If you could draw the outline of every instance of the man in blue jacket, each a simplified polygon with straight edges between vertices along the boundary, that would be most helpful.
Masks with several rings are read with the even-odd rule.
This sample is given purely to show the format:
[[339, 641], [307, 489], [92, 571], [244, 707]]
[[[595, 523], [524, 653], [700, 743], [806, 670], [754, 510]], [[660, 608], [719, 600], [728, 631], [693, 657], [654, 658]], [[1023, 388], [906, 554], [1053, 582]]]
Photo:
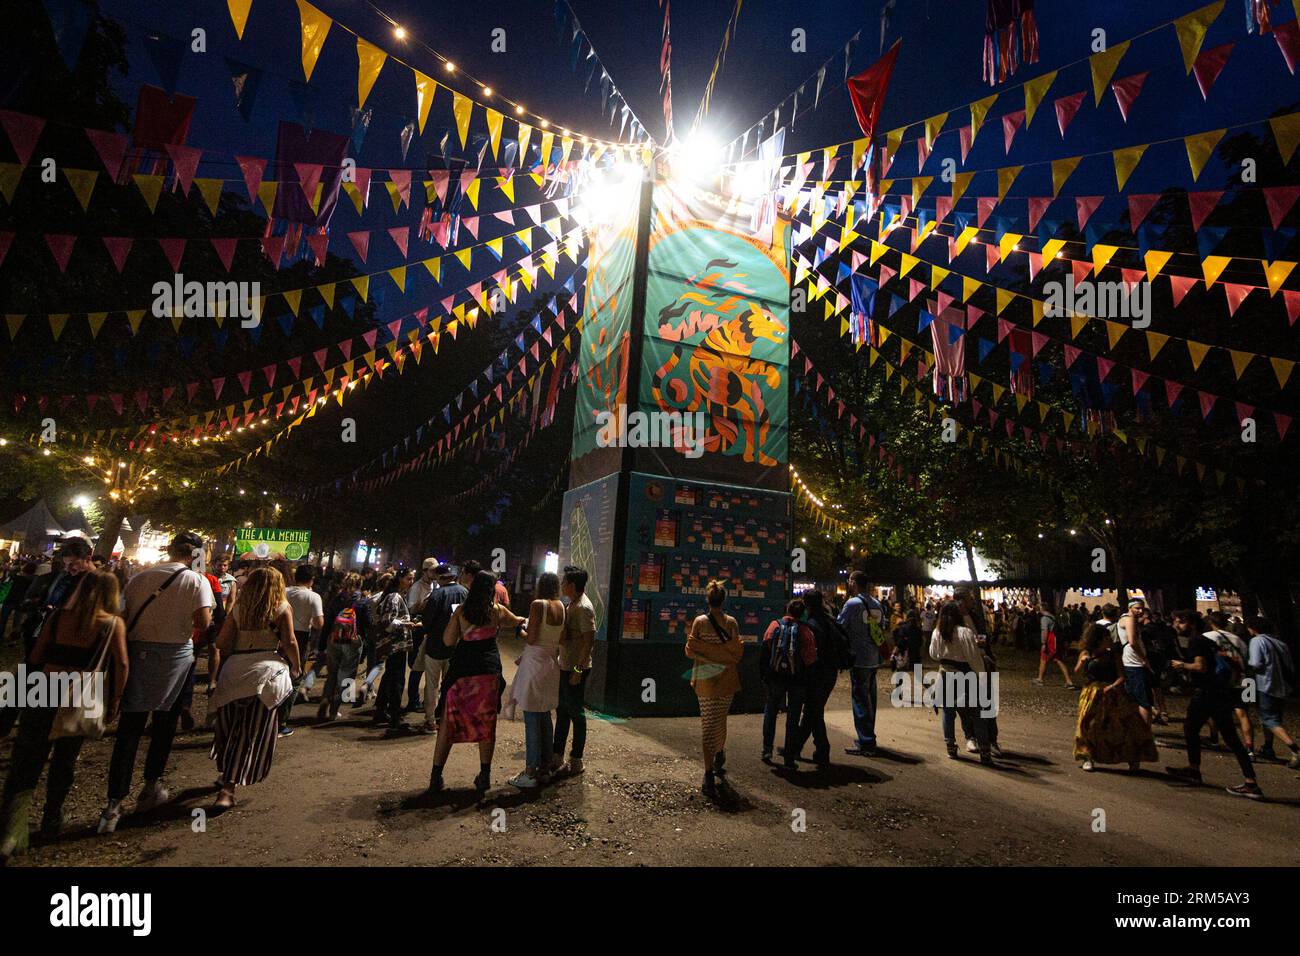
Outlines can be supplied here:
[[885, 637], [882, 605], [868, 593], [869, 584], [865, 572], [854, 570], [849, 579], [850, 596], [841, 610], [837, 621], [849, 634], [853, 662], [850, 671], [853, 715], [857, 739], [856, 746], [845, 750], [851, 755], [872, 756], [876, 751], [877, 670], [890, 651]]

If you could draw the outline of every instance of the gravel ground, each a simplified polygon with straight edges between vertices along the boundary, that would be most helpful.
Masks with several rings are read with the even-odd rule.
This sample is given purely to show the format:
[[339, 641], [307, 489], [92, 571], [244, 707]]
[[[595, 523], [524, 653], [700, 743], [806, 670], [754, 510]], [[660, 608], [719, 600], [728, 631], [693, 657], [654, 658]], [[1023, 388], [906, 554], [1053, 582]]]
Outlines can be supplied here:
[[[92, 832], [102, 805], [111, 738], [86, 745], [69, 805], [72, 823], [59, 840], [37, 844], [15, 864], [48, 866], [249, 865], [952, 865], [1294, 865], [1300, 776], [1279, 763], [1258, 768], [1265, 803], [1233, 798], [1222, 787], [1239, 782], [1232, 756], [1212, 749], [1204, 757], [1205, 786], [1188, 787], [1164, 775], [1163, 766], [1183, 763], [1181, 722], [1157, 729], [1162, 759], [1135, 776], [1111, 770], [1082, 774], [1070, 756], [1077, 695], [1060, 686], [1059, 671], [1045, 688], [1030, 684], [1037, 658], [1003, 649], [1000, 726], [1007, 757], [995, 768], [981, 767], [973, 756], [947, 760], [936, 715], [924, 708], [890, 708], [887, 677], [881, 674], [880, 755], [867, 759], [843, 754], [853, 736], [847, 677], [841, 677], [827, 712], [835, 764], [823, 773], [805, 763], [794, 773], [760, 763], [760, 715], [731, 716], [727, 764], [736, 798], [720, 808], [699, 795], [698, 719], [590, 719], [585, 775], [522, 794], [504, 783], [524, 762], [522, 722], [500, 722], [492, 791], [476, 803], [471, 786], [478, 758], [473, 747], [455, 746], [445, 774], [449, 790], [433, 799], [423, 795], [434, 742], [427, 736], [387, 739], [369, 724], [367, 709], [325, 727], [310, 726], [315, 706], [298, 706], [298, 732], [280, 742], [269, 780], [240, 792], [237, 807], [220, 817], [203, 818], [215, 792], [208, 730], [179, 734], [168, 775], [173, 802], [149, 814], [127, 817], [111, 838]], [[11, 741], [0, 742], [0, 774], [7, 774]], [[1171, 697], [1172, 713], [1182, 715], [1182, 700]]]

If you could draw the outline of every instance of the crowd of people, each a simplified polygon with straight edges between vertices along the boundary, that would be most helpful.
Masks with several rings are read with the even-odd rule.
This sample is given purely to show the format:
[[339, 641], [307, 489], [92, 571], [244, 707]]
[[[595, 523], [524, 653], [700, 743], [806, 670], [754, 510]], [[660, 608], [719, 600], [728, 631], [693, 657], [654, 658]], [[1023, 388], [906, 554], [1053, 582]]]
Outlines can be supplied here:
[[[427, 734], [435, 737], [428, 793], [442, 791], [449, 752], [456, 743], [476, 743], [480, 769], [472, 784], [479, 795], [489, 790], [499, 715], [524, 722], [525, 764], [508, 784], [527, 791], [582, 772], [587, 729], [584, 700], [597, 626], [585, 569], [573, 566], [538, 577], [525, 615], [515, 614], [506, 585], [471, 559], [456, 567], [427, 558], [417, 571], [400, 567], [322, 573], [315, 565], [218, 558], [205, 567], [203, 539], [187, 531], [171, 540], [165, 561], [137, 570], [96, 559], [84, 538], [69, 538], [44, 568], [27, 559], [9, 563], [0, 580], [5, 589], [0, 633], [16, 632], [28, 673], [103, 675], [102, 711], [94, 717], [58, 701], [0, 709], [0, 737], [18, 729], [0, 804], [0, 859], [27, 848], [34, 791], [48, 762], [50, 773], [40, 829], [49, 837], [59, 833], [82, 744], [117, 723], [98, 833], [115, 832], [136, 778], [140, 741], [150, 736], [134, 812], [145, 812], [171, 799], [163, 780], [178, 727], [193, 730], [196, 679], [206, 674], [207, 717], [218, 775], [212, 813], [235, 805], [237, 788], [257, 784], [271, 773], [277, 742], [303, 724], [325, 725], [372, 702], [368, 719], [388, 735]], [[1054, 611], [1046, 603], [997, 606], [962, 588], [949, 600], [882, 603], [862, 571], [852, 572], [844, 599], [814, 588], [797, 595], [765, 630], [756, 657], [764, 694], [760, 759], [796, 773], [808, 742], [818, 771], [832, 764], [824, 710], [843, 672], [848, 674], [854, 737], [847, 754], [862, 758], [877, 754], [878, 671], [938, 667], [942, 737], [949, 758], [960, 759], [959, 725], [968, 751], [986, 765], [1002, 758], [996, 707], [972, 689], [997, 685], [999, 647], [1039, 648], [1038, 686], [1054, 663], [1071, 689], [1081, 680], [1073, 752], [1082, 769], [1158, 761], [1152, 725], [1168, 722], [1165, 695], [1178, 690], [1188, 696], [1184, 729], [1188, 766], [1167, 768], [1176, 778], [1199, 783], [1203, 728], [1235, 755], [1244, 780], [1231, 793], [1260, 798], [1253, 765], [1287, 747], [1290, 768], [1300, 768], [1300, 747], [1283, 726], [1285, 700], [1297, 684], [1290, 650], [1263, 616], [1235, 622], [1218, 612], [1157, 613], [1140, 600], [1088, 610], [1077, 604]], [[726, 609], [733, 582], [714, 580], [683, 647], [699, 704], [703, 794], [714, 801], [735, 798], [726, 778], [727, 719], [741, 687], [745, 652], [738, 622]], [[498, 644], [502, 635], [516, 634], [524, 646], [508, 686]]]

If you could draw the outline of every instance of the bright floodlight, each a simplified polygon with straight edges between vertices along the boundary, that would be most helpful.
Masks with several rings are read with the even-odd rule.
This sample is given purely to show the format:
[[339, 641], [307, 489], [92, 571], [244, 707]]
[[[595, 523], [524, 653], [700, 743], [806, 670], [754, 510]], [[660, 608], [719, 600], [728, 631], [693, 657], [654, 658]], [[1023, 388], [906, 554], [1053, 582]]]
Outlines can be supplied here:
[[641, 177], [641, 168], [637, 163], [623, 162], [605, 168], [593, 169], [578, 194], [578, 201], [572, 213], [582, 227], [587, 228], [621, 221], [632, 215], [637, 199], [637, 185]]
[[90, 504], [90, 500], [88, 496], [84, 495], [77, 495], [72, 502], [73, 506], [82, 510]]
[[672, 172], [674, 177], [695, 183], [704, 183], [718, 173], [722, 159], [722, 148], [715, 138], [705, 130], [694, 130], [684, 139], [676, 141], [670, 149]]

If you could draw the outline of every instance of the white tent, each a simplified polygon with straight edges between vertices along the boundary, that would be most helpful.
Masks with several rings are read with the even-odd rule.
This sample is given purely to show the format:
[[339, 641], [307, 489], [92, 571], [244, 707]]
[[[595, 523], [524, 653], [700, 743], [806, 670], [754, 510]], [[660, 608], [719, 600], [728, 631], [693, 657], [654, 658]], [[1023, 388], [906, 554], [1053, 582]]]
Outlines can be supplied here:
[[0, 538], [20, 540], [28, 547], [32, 547], [47, 540], [60, 538], [65, 534], [65, 530], [53, 516], [42, 498], [24, 513], [0, 525]]

